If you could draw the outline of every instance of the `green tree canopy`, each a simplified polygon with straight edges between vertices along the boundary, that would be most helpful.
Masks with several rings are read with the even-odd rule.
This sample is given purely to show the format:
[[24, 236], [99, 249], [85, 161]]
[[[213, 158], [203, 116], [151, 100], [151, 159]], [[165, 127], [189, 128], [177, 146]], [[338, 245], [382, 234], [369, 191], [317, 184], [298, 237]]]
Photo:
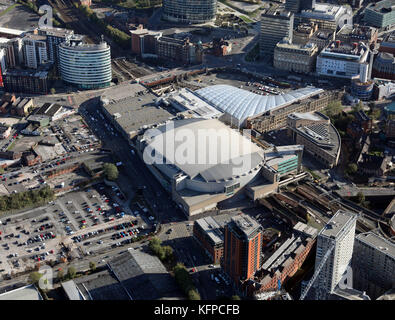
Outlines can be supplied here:
[[70, 279], [73, 279], [76, 275], [76, 269], [72, 266], [71, 265], [68, 269], [67, 273], [67, 277]]
[[192, 289], [188, 291], [188, 296], [189, 300], [201, 300], [200, 294], [194, 289]]
[[39, 281], [43, 275], [43, 274], [40, 273], [36, 271], [31, 273], [30, 272], [29, 278], [29, 282], [34, 284], [38, 284]]
[[326, 115], [330, 117], [331, 118], [336, 115], [340, 113], [343, 109], [343, 107], [341, 103], [341, 101], [337, 100], [329, 103], [327, 107], [326, 107], [324, 111]]
[[353, 163], [352, 163], [348, 164], [348, 165], [346, 170], [348, 174], [352, 174], [351, 175], [356, 173], [358, 169], [358, 168], [357, 164]]
[[96, 263], [92, 261], [89, 263], [89, 267], [92, 272], [96, 270]]
[[356, 197], [356, 201], [360, 204], [361, 204], [365, 201], [365, 197], [363, 193], [362, 192], [358, 192], [357, 196]]
[[103, 165], [103, 169], [106, 179], [107, 179], [111, 181], [115, 181], [118, 177], [119, 174], [118, 169], [114, 164], [110, 163], [106, 163]]

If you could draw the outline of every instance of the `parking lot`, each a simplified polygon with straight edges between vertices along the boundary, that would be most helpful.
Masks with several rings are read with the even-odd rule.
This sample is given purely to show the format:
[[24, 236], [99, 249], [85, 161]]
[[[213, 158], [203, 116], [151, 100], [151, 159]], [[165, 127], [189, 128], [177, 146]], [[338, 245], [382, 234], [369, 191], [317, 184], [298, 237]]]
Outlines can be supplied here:
[[75, 257], [95, 254], [131, 243], [140, 236], [144, 235], [152, 231], [152, 226], [144, 222], [149, 220], [145, 212], [137, 208], [132, 215], [130, 210], [126, 210], [121, 203], [122, 194], [116, 186], [108, 187], [103, 184], [98, 184], [93, 187], [77, 192], [72, 192], [58, 198], [44, 207], [17, 214], [10, 218], [3, 218], [0, 225], [0, 235], [2, 242], [0, 249], [0, 265], [1, 273], [19, 272], [35, 266], [37, 262], [50, 261], [61, 261], [67, 256], [67, 252], [73, 252]]

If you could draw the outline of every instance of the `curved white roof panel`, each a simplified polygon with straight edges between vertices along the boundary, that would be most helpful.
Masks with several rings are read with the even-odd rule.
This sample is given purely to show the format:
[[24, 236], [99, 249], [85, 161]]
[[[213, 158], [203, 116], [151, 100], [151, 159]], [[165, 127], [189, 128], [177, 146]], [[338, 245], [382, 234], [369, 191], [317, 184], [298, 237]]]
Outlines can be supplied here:
[[241, 89], [228, 85], [214, 85], [194, 91], [196, 94], [216, 107], [217, 109], [230, 115], [237, 120], [241, 125], [247, 118], [259, 115], [279, 107], [285, 106], [323, 91], [323, 89], [312, 87], [308, 87], [292, 91], [278, 95], [261, 96], [246, 90]]

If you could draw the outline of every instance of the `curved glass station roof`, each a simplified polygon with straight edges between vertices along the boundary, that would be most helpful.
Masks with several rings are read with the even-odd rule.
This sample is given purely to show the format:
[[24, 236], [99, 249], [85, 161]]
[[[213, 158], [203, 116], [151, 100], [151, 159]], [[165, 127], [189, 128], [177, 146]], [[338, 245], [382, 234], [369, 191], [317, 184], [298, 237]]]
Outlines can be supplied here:
[[284, 106], [316, 94], [323, 91], [323, 89], [312, 87], [308, 87], [292, 91], [278, 95], [261, 96], [246, 90], [241, 89], [228, 85], [214, 85], [194, 91], [196, 94], [220, 110], [230, 115], [234, 118], [238, 120], [239, 124], [243, 123], [248, 117], [256, 116], [264, 113], [268, 111], [279, 107]]

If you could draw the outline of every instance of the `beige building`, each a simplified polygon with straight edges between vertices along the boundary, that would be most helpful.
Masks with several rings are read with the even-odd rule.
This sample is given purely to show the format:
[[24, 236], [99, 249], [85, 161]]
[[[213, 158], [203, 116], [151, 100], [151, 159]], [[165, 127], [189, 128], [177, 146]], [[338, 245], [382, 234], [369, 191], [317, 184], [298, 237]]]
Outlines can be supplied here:
[[287, 118], [289, 114], [296, 112], [302, 113], [307, 112], [320, 111], [327, 107], [329, 102], [333, 100], [337, 100], [342, 98], [344, 92], [338, 91], [324, 91], [317, 94], [306, 99], [301, 100], [283, 107], [270, 111], [269, 114], [264, 115], [248, 119], [247, 122], [247, 128], [256, 130], [261, 133], [277, 129], [282, 127], [286, 127], [287, 123]]
[[287, 119], [287, 134], [296, 143], [304, 146], [306, 151], [316, 159], [327, 167], [331, 168], [337, 165], [339, 160], [341, 147], [341, 138], [335, 127], [331, 124], [329, 118], [320, 113], [291, 113]]
[[284, 41], [280, 41], [276, 46], [274, 52], [274, 59], [273, 63], [275, 68], [288, 71], [302, 73], [309, 73], [314, 71], [316, 61], [316, 57], [318, 53], [318, 48], [315, 44], [309, 43], [305, 45], [294, 44]]
[[314, 44], [318, 47], [318, 51], [320, 51], [324, 48], [330, 43], [335, 40], [335, 36], [336, 32], [330, 29], [319, 29], [317, 24], [310, 22], [312, 23], [305, 23], [299, 24], [293, 32], [293, 39], [292, 43], [301, 45], [305, 45], [309, 43]]

